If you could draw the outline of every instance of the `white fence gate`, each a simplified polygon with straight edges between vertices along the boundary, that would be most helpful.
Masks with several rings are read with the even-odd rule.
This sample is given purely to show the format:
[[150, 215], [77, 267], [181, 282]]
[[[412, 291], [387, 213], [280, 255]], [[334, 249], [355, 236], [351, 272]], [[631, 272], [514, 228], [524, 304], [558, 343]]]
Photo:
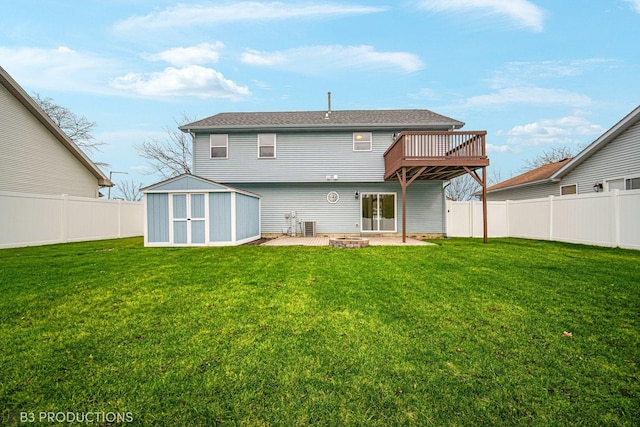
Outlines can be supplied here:
[[64, 195], [59, 196], [4, 192], [0, 192], [0, 248], [16, 247], [57, 243], [139, 236], [143, 235], [144, 217], [144, 204], [140, 202], [130, 202], [119, 200], [104, 200]]
[[[488, 237], [516, 237], [533, 239], [550, 240], [634, 249], [640, 249], [640, 190], [624, 191], [615, 190], [611, 192], [563, 196], [514, 201], [487, 202]], [[482, 237], [482, 202], [457, 202], [447, 201], [447, 235], [451, 237]]]

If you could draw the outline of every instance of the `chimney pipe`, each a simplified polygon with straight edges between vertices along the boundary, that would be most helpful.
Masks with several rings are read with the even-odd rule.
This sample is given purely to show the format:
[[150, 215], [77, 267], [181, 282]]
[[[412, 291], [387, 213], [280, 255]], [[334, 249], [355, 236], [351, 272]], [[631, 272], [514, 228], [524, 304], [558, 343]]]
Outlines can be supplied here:
[[328, 113], [331, 113], [331, 93], [329, 90], [328, 95]]

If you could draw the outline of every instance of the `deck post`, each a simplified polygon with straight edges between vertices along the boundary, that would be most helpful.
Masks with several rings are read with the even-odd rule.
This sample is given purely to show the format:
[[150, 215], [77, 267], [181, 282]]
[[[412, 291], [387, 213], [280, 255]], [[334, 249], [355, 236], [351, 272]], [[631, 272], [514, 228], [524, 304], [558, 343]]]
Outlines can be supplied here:
[[402, 243], [406, 243], [406, 190], [407, 186], [406, 181], [406, 168], [402, 168], [402, 172], [401, 179], [399, 179], [401, 185], [402, 195]]

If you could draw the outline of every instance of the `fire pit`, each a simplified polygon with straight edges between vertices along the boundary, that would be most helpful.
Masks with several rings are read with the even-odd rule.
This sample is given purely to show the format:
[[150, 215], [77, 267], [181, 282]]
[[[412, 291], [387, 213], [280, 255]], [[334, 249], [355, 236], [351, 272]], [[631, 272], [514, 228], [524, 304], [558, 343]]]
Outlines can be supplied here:
[[369, 239], [364, 238], [360, 237], [339, 237], [335, 238], [329, 238], [329, 246], [336, 248], [361, 248], [369, 246]]

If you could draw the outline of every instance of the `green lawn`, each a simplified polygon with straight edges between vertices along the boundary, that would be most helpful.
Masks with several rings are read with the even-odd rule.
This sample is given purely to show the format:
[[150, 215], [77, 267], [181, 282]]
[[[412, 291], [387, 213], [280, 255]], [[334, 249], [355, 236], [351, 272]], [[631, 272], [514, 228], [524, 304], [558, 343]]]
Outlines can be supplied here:
[[640, 425], [640, 251], [634, 251], [512, 239], [492, 239], [486, 246], [476, 239], [437, 240], [434, 247], [371, 247], [354, 251], [322, 247], [144, 248], [138, 238], [0, 250], [0, 407], [4, 421], [19, 422], [19, 413], [64, 412], [96, 412], [129, 413], [134, 425], [462, 425]]

